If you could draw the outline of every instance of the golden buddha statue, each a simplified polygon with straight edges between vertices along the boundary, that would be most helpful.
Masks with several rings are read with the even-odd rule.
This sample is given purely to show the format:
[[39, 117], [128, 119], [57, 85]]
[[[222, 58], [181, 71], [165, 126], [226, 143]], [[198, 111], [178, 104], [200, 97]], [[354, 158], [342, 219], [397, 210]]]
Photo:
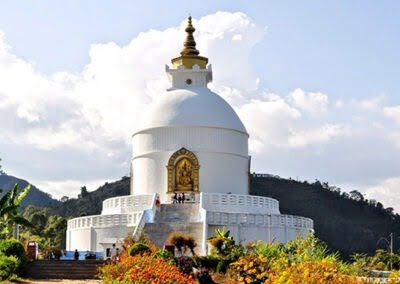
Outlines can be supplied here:
[[192, 163], [189, 159], [185, 158], [183, 158], [176, 164], [175, 173], [176, 174], [175, 179], [175, 186], [177, 191], [191, 191], [193, 190], [192, 169]]

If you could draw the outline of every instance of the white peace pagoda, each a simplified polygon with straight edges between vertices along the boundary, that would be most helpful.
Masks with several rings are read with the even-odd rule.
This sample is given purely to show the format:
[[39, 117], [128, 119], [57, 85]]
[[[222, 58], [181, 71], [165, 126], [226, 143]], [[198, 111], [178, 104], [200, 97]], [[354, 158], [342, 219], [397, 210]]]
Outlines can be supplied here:
[[[104, 199], [101, 215], [90, 216], [75, 218], [68, 221], [67, 236], [67, 250], [93, 251], [106, 253], [114, 243], [118, 246], [129, 233], [136, 237], [144, 231], [155, 244], [162, 246], [171, 232], [177, 231], [194, 236], [198, 244], [198, 252], [205, 255], [208, 251], [207, 238], [215, 233], [216, 228], [226, 227], [237, 242], [259, 240], [280, 242], [284, 243], [301, 235], [305, 235], [313, 230], [313, 222], [310, 218], [280, 214], [278, 201], [272, 198], [249, 195], [250, 157], [248, 151], [248, 141], [249, 135], [240, 119], [231, 106], [222, 98], [208, 89], [207, 84], [212, 81], [212, 70], [207, 58], [200, 56], [193, 35], [195, 30], [189, 17], [186, 29], [187, 36], [181, 56], [172, 59], [172, 68], [166, 66], [166, 72], [172, 84], [171, 88], [150, 108], [146, 122], [140, 131], [133, 134], [133, 157], [131, 163], [131, 195]], [[185, 204], [172, 204], [172, 196], [176, 193], [185, 193], [186, 199]], [[157, 212], [155, 202], [157, 195], [161, 201], [161, 210]]]

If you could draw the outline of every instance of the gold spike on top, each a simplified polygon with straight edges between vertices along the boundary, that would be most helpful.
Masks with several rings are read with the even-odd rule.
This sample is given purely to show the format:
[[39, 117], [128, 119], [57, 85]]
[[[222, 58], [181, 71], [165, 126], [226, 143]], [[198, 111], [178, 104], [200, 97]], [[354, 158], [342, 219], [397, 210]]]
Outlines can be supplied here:
[[192, 25], [192, 19], [190, 15], [188, 18], [188, 24], [185, 30], [187, 32], [187, 36], [185, 41], [184, 43], [184, 47], [180, 53], [182, 56], [191, 55], [195, 56], [199, 55], [199, 51], [196, 48], [196, 44], [195, 40], [193, 36], [195, 29]]
[[199, 52], [196, 48], [196, 43], [193, 34], [195, 30], [192, 24], [192, 19], [190, 15], [188, 18], [188, 24], [185, 30], [187, 34], [186, 39], [184, 43], [184, 47], [180, 53], [182, 55], [171, 60], [175, 68], [182, 65], [187, 69], [191, 69], [196, 64], [201, 68], [205, 68], [208, 62], [208, 58], [199, 56]]

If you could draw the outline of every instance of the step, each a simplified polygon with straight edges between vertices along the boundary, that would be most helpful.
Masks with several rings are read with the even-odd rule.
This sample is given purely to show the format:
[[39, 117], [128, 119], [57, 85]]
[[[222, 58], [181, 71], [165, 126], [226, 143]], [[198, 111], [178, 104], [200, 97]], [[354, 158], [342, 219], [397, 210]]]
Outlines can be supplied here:
[[199, 204], [191, 203], [193, 204], [162, 204], [158, 213], [157, 211], [154, 222], [197, 222], [199, 218]]
[[144, 233], [148, 236], [152, 243], [153, 243], [159, 247], [162, 248], [166, 242], [170, 234], [174, 232], [180, 232], [184, 234], [193, 236], [196, 241], [197, 245], [195, 252], [197, 253], [201, 253], [201, 249], [203, 232], [203, 224], [200, 222], [180, 223], [174, 222], [170, 222], [160, 223], [157, 222], [153, 223], [146, 223], [144, 229]]
[[73, 261], [69, 260], [56, 261], [44, 260], [38, 260], [30, 263], [27, 268], [27, 277], [34, 279], [96, 279], [98, 274], [98, 270], [101, 265], [105, 263], [104, 261], [96, 260]]

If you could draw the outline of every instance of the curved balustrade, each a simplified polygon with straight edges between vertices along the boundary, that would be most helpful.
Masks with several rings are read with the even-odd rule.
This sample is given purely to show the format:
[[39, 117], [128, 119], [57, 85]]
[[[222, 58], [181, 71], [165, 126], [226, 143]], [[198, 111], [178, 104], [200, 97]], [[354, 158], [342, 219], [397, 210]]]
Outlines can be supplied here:
[[127, 214], [133, 211], [142, 211], [151, 208], [154, 197], [151, 193], [148, 195], [132, 195], [116, 197], [107, 199], [103, 201], [102, 214]]
[[207, 223], [214, 225], [235, 225], [239, 224], [246, 225], [255, 225], [259, 226], [280, 227], [278, 226], [286, 227], [290, 227], [313, 230], [313, 220], [309, 218], [297, 216], [289, 215], [276, 215], [262, 214], [240, 213], [211, 212], [207, 212]]
[[230, 194], [223, 194], [201, 193], [200, 202], [200, 207], [208, 211], [222, 211], [232, 213], [243, 213], [266, 214], [280, 214], [279, 209], [279, 202], [272, 198], [257, 196], [250, 195]]
[[79, 229], [95, 227], [99, 228], [100, 227], [111, 227], [123, 225], [128, 226], [136, 226], [142, 218], [143, 212], [136, 212], [128, 214], [122, 214], [100, 215], [96, 215], [84, 217], [80, 217], [72, 219], [68, 221], [68, 230], [73, 229]]

